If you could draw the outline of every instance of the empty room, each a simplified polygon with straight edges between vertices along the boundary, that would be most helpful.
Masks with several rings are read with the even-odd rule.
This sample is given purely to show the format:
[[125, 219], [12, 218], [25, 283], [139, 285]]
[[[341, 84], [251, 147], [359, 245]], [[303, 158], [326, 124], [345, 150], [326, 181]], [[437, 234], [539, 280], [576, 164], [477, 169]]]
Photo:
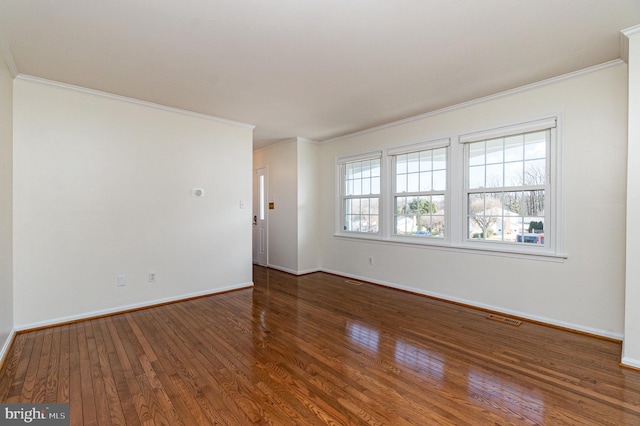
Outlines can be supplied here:
[[640, 228], [634, 219], [640, 208], [640, 4], [637, 0], [279, 1], [142, 1], [0, 0], [0, 424], [143, 425], [269, 424], [274, 425], [640, 425]]

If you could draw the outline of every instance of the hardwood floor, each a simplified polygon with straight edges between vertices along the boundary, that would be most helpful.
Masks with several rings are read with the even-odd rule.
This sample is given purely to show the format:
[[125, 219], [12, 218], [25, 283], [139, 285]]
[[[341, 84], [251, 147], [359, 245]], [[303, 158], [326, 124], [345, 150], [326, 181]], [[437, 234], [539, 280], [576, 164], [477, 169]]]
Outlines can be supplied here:
[[620, 344], [525, 322], [519, 328], [486, 319], [487, 313], [369, 284], [350, 284], [340, 277], [319, 273], [298, 277], [255, 266], [253, 288], [123, 314], [19, 334], [0, 372], [0, 403], [70, 403], [71, 424], [82, 425], [205, 425], [209, 424], [338, 425], [442, 425], [451, 424], [640, 425], [640, 373], [619, 368]]

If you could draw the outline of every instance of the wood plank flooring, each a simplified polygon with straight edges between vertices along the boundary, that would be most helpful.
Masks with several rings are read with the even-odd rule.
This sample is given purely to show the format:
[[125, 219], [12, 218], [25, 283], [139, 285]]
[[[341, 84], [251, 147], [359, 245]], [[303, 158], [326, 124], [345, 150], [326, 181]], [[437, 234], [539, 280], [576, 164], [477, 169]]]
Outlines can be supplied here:
[[206, 425], [210, 424], [333, 425], [537, 425], [640, 425], [640, 373], [619, 368], [621, 344], [524, 322], [519, 328], [489, 320], [483, 312], [365, 283], [357, 286], [340, 277], [319, 273], [298, 277], [261, 267], [254, 267], [254, 288], [20, 334], [17, 336], [0, 373], [0, 403], [70, 403], [71, 425]]

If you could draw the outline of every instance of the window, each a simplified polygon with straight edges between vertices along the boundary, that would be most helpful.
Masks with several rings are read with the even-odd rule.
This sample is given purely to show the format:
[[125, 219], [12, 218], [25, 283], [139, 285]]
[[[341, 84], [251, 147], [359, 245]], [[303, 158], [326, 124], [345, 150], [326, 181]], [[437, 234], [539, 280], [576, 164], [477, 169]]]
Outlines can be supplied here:
[[397, 243], [418, 244], [456, 250], [479, 250], [513, 256], [530, 256], [550, 260], [563, 257], [562, 219], [561, 144], [558, 138], [558, 117], [550, 118], [462, 135], [453, 134], [444, 139], [391, 148], [387, 150], [338, 160], [339, 208], [336, 212], [338, 235]]
[[365, 158], [342, 162], [340, 166], [342, 187], [341, 192], [341, 222], [343, 231], [361, 233], [379, 234], [381, 173], [381, 152], [372, 158]]
[[550, 192], [550, 158], [552, 131], [555, 127], [555, 120], [551, 121], [545, 120], [490, 133], [460, 138], [464, 145], [465, 174], [464, 185], [464, 203], [466, 207], [465, 239], [470, 242], [485, 242], [498, 244], [522, 246], [533, 249], [541, 249], [550, 247], [553, 240], [546, 232], [550, 217], [547, 205]]
[[427, 238], [443, 238], [445, 234], [445, 201], [447, 185], [447, 147], [438, 147], [411, 152], [399, 153], [392, 156], [392, 168], [394, 177], [393, 188], [394, 225], [393, 230], [394, 235]]

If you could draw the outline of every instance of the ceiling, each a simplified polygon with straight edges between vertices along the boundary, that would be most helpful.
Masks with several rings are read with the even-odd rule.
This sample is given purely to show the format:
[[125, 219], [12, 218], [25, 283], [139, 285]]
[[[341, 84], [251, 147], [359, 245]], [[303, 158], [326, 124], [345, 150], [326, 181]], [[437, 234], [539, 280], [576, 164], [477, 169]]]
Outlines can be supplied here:
[[620, 58], [620, 31], [640, 23], [640, 0], [271, 0], [120, 0], [98, 1], [74, 0], [0, 0], [0, 42], [15, 72], [255, 125], [254, 148], [298, 136], [320, 141], [435, 110]]

